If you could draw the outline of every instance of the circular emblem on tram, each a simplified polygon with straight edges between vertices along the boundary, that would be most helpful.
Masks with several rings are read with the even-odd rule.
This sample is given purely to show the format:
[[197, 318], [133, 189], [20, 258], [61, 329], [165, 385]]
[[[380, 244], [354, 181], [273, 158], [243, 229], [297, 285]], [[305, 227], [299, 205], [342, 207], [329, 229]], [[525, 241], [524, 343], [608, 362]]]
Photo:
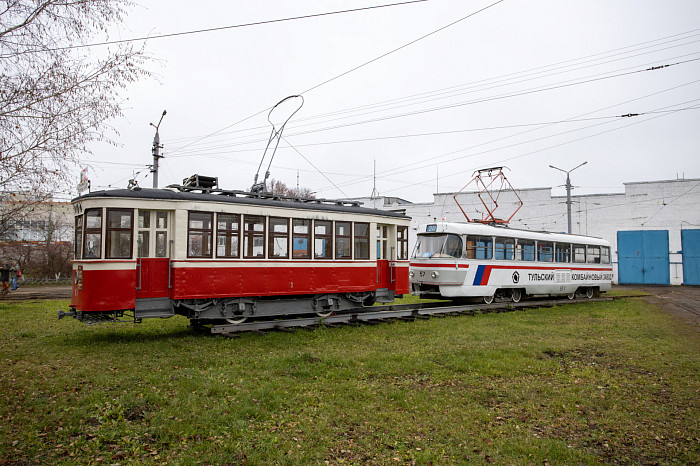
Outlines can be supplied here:
[[519, 274], [516, 270], [514, 273], [513, 271], [512, 277], [513, 283], [518, 283], [519, 281]]

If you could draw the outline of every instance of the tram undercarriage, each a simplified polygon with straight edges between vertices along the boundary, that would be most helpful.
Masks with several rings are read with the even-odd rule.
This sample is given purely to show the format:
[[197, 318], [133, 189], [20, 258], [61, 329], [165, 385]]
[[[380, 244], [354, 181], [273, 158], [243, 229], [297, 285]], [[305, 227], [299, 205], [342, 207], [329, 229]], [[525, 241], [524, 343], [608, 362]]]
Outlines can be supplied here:
[[215, 298], [199, 299], [172, 300], [168, 298], [137, 299], [135, 309], [108, 311], [79, 311], [72, 309], [67, 312], [59, 311], [59, 318], [72, 317], [89, 325], [110, 322], [132, 322], [125, 317], [132, 316], [135, 323], [139, 323], [145, 318], [167, 318], [176, 315], [181, 315], [191, 320], [193, 324], [208, 324], [224, 321], [231, 324], [238, 324], [250, 319], [268, 319], [274, 317], [285, 317], [297, 315], [314, 314], [325, 318], [336, 312], [371, 306], [375, 303], [392, 303], [396, 297], [394, 290], [384, 289], [374, 291], [300, 296], [270, 297]]

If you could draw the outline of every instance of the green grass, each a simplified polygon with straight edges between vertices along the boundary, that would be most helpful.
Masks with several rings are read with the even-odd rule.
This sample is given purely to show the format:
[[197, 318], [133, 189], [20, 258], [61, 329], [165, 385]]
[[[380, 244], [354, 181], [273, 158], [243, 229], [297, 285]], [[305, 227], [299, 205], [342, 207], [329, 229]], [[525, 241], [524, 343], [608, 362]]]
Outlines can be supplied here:
[[463, 464], [468, 462], [505, 464], [692, 463], [700, 462], [699, 431], [700, 343], [694, 331], [641, 300], [622, 300], [533, 310], [356, 327], [326, 328], [290, 333], [246, 334], [236, 339], [191, 334], [184, 319], [151, 320], [139, 325], [124, 324], [87, 327], [73, 320], [56, 320], [56, 309], [68, 307], [65, 301], [44, 301], [0, 304], [0, 463], [127, 464], [131, 463], [364, 464]]

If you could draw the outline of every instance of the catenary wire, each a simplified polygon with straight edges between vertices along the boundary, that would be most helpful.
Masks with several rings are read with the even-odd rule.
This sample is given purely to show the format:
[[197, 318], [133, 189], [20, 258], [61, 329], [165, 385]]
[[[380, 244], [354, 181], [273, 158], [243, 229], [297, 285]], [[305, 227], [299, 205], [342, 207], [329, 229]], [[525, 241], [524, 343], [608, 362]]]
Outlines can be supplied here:
[[[588, 77], [574, 82], [571, 80], [546, 87], [533, 88], [517, 92], [508, 93], [446, 105], [397, 114], [357, 121], [336, 125], [296, 132], [289, 134], [290, 137], [343, 128], [365, 124], [384, 121], [454, 108], [527, 95], [535, 93], [561, 89], [562, 88], [585, 84], [602, 80], [621, 77], [649, 71], [655, 71], [700, 60], [700, 58], [695, 58], [668, 64], [649, 66], [651, 63], [643, 65], [646, 68], [623, 72], [618, 72], [623, 70], [614, 71], [615, 74], [600, 75]], [[241, 142], [243, 143], [233, 143], [229, 146], [261, 142], [257, 139]], [[175, 154], [187, 146], [183, 146], [168, 154], [172, 158]], [[217, 146], [214, 148], [221, 148], [227, 146]], [[696, 55], [700, 52], [697, 52], [689, 55]], [[672, 59], [683, 58], [681, 57], [676, 57]], [[634, 67], [638, 69], [639, 65]]]
[[[364, 109], [371, 108], [397, 102], [401, 102], [418, 98], [428, 95], [433, 95], [447, 92], [453, 89], [457, 89], [475, 85], [481, 82], [487, 83], [492, 82], [504, 77], [515, 76], [535, 70], [546, 68], [554, 67], [562, 63], [567, 63], [572, 61], [576, 61], [595, 56], [607, 54], [620, 50], [636, 47], [642, 45], [692, 33], [699, 30], [699, 29], [676, 35], [665, 37], [604, 52], [562, 62], [522, 71], [487, 79], [441, 89], [430, 91], [401, 98], [393, 99], [381, 102], [323, 114], [294, 120], [298, 122], [314, 119], [317, 119], [344, 113], [348, 113]], [[266, 129], [268, 126], [258, 126], [251, 128], [224, 133], [224, 134], [237, 133], [248, 131]], [[174, 142], [184, 139], [201, 139], [200, 135], [194, 137], [173, 139]], [[523, 81], [518, 81], [507, 85], [515, 84]], [[696, 34], [688, 37], [694, 37]], [[689, 44], [680, 44], [684, 46]], [[553, 75], [542, 76], [548, 77]], [[592, 66], [599, 66], [597, 64]]]
[[[302, 95], [320, 87], [367, 65], [407, 47], [419, 41], [462, 21], [474, 16], [479, 13], [505, 0], [499, 0], [488, 6], [470, 14], [456, 21], [431, 32], [378, 57], [377, 57], [327, 80], [312, 87], [298, 94]], [[193, 142], [185, 145], [175, 150], [178, 151], [195, 143], [210, 137], [266, 112], [272, 108], [268, 107], [252, 115], [220, 129]]]
[[[408, 0], [403, 2], [350, 9], [291, 17], [268, 20], [225, 26], [163, 34], [153, 35], [135, 38], [76, 45], [25, 51], [11, 54], [14, 56], [21, 54], [66, 50], [129, 43], [189, 35], [227, 30], [246, 27], [277, 23], [334, 15], [350, 13], [375, 9], [399, 6], [416, 3], [421, 3], [429, 0]], [[0, 55], [0, 58], [8, 58], [4, 55]]]

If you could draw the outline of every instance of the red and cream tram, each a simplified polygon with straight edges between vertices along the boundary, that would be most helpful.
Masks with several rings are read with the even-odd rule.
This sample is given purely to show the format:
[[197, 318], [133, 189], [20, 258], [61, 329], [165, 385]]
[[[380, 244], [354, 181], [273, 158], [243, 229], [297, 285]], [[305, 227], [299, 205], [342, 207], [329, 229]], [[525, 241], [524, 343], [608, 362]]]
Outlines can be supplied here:
[[127, 312], [138, 322], [143, 318], [182, 315], [198, 323], [230, 322], [239, 323], [248, 318], [264, 318], [281, 315], [313, 313], [323, 316], [339, 310], [392, 301], [396, 295], [408, 293], [408, 217], [400, 214], [360, 207], [358, 203], [294, 198], [211, 189], [195, 185], [172, 187], [168, 189], [127, 189], [93, 192], [74, 199], [75, 219], [75, 252], [71, 312], [64, 313], [86, 322], [117, 321]]
[[478, 298], [490, 304], [495, 298], [517, 302], [526, 296], [548, 296], [565, 295], [572, 299], [578, 294], [589, 297], [610, 290], [613, 277], [609, 242], [602, 239], [575, 235], [528, 231], [477, 223], [435, 223], [420, 226], [413, 257], [410, 262], [410, 281], [413, 294], [423, 297], [464, 298]]

